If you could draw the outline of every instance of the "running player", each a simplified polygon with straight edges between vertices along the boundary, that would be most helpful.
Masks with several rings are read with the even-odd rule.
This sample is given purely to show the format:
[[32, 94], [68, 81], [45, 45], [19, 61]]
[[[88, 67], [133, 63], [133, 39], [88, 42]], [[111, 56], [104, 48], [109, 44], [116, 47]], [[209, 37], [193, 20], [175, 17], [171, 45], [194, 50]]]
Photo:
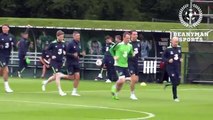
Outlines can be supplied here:
[[61, 78], [65, 77], [65, 76], [61, 71], [63, 64], [63, 58], [65, 55], [66, 54], [65, 49], [66, 49], [65, 44], [63, 40], [64, 40], [64, 32], [60, 30], [58, 30], [56, 34], [57, 40], [54, 41], [49, 45], [47, 51], [48, 49], [51, 53], [51, 58], [50, 65], [53, 71], [53, 75], [48, 79], [49, 80], [43, 81], [42, 90], [45, 91], [46, 85], [51, 82], [55, 80], [56, 82], [56, 83], [58, 90], [60, 96], [63, 96], [68, 95], [64, 92], [63, 91], [61, 87], [61, 83], [60, 82]]
[[78, 84], [79, 86], [80, 76], [80, 67], [79, 58], [86, 55], [85, 51], [81, 52], [80, 37], [80, 33], [76, 31], [74, 31], [73, 34], [73, 39], [72, 41], [68, 43], [66, 50], [67, 53], [66, 58], [66, 63], [68, 74], [67, 79], [74, 79], [73, 85], [73, 89], [71, 95], [74, 96], [80, 96], [77, 92]]
[[120, 43], [113, 46], [110, 50], [110, 52], [114, 58], [115, 62], [116, 71], [118, 75], [118, 79], [115, 85], [112, 86], [112, 90], [111, 91], [114, 99], [118, 100], [118, 93], [121, 89], [126, 80], [126, 79], [130, 79], [130, 76], [128, 68], [128, 57], [130, 56], [134, 56], [133, 49], [132, 45], [129, 43], [130, 39], [130, 33], [128, 32], [124, 32], [123, 37], [123, 42]]
[[20, 78], [23, 76], [21, 75], [22, 73], [26, 68], [27, 66], [27, 62], [26, 59], [27, 61], [26, 55], [28, 51], [30, 43], [29, 39], [28, 41], [29, 35], [29, 29], [30, 25], [28, 25], [26, 31], [22, 33], [21, 34], [21, 38], [19, 42], [18, 43], [18, 50], [19, 64], [18, 73], [18, 77]]
[[179, 102], [179, 100], [177, 94], [177, 87], [180, 83], [180, 74], [182, 58], [181, 48], [178, 44], [179, 42], [178, 37], [173, 37], [171, 40], [171, 46], [170, 46], [165, 50], [163, 55], [163, 59], [166, 64], [166, 69], [172, 84], [172, 88], [173, 98], [175, 102]]
[[138, 99], [135, 95], [134, 92], [135, 88], [135, 84], [137, 83], [139, 79], [138, 74], [139, 74], [138, 63], [141, 50], [141, 46], [140, 41], [136, 38], [138, 38], [138, 33], [136, 31], [132, 31], [131, 34], [131, 40], [130, 45], [131, 43], [134, 51], [135, 56], [134, 57], [130, 56], [128, 60], [128, 66], [130, 73], [131, 77], [131, 81], [130, 86], [131, 94], [130, 98], [133, 100], [137, 100]]
[[3, 76], [4, 82], [5, 91], [8, 93], [14, 92], [13, 91], [10, 87], [8, 81], [8, 76], [9, 72], [8, 65], [11, 52], [12, 48], [15, 47], [15, 42], [16, 42], [14, 37], [13, 35], [9, 33], [10, 27], [9, 29], [9, 25], [5, 24], [3, 25], [2, 26], [2, 33], [0, 33], [0, 75]]

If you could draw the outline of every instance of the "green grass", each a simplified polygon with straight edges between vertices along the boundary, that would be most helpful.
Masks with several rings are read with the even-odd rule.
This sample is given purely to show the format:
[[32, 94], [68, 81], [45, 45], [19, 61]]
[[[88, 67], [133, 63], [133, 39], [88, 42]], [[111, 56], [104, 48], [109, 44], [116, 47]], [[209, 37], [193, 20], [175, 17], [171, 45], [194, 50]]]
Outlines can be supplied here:
[[[127, 83], [119, 95], [120, 100], [115, 100], [111, 99], [110, 90], [112, 84], [107, 84], [103, 82], [88, 81], [82, 80], [79, 89], [79, 93], [83, 96], [79, 97], [68, 96], [60, 97], [56, 91], [56, 87], [55, 83], [49, 84], [46, 92], [41, 92], [41, 79], [26, 79], [10, 78], [11, 87], [16, 91], [14, 93], [8, 94], [3, 92], [3, 86], [0, 87], [0, 120], [15, 120], [13, 119], [21, 120], [61, 120], [59, 119], [68, 120], [90, 120], [113, 119], [121, 119], [138, 118], [145, 117], [148, 115], [141, 113], [137, 113], [140, 111], [152, 113], [156, 116], [149, 120], [211, 120], [213, 101], [212, 103], [213, 98], [212, 94], [213, 90], [212, 86], [202, 85], [181, 85], [179, 88], [179, 93], [181, 102], [177, 103], [171, 99], [171, 88], [164, 90], [162, 85], [158, 84], [148, 84], [148, 86], [144, 87], [137, 85], [136, 95], [138, 96], [139, 100], [137, 101], [133, 101], [129, 99], [129, 88]], [[72, 88], [72, 81], [62, 81], [62, 85], [64, 90], [69, 94]], [[3, 84], [2, 80], [0, 83]]]
[[[132, 21], [113, 21], [95, 20], [82, 20], [64, 19], [53, 19], [35, 18], [17, 18], [7, 17], [3, 17], [1, 18], [0, 19], [0, 24], [5, 24], [5, 23], [13, 25], [25, 25], [29, 24], [33, 26], [47, 26], [66, 27], [71, 27], [90, 28], [100, 28], [119, 29], [129, 29], [136, 30], [134, 29], [145, 30], [155, 30], [168, 31], [172, 29], [185, 29], [185, 27], [179, 23], [175, 23], [159, 22], [150, 22]], [[199, 29], [212, 29], [213, 27], [213, 25], [212, 24], [208, 25], [204, 24], [199, 25]]]

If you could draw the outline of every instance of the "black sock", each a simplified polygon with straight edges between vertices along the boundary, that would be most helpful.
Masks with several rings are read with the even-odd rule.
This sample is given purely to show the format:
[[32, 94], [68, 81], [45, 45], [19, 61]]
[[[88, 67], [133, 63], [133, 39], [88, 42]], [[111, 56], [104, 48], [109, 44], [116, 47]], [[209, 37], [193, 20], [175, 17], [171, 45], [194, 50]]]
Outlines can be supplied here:
[[177, 87], [178, 86], [174, 85], [172, 86], [173, 98], [174, 99], [178, 98], [177, 97]]

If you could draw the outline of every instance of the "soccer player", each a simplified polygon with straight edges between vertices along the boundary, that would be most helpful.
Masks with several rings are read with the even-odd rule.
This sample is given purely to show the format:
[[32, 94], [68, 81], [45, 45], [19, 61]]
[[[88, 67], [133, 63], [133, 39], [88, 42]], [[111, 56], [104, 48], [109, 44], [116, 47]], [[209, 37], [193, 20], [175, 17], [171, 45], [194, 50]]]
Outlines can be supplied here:
[[44, 78], [45, 74], [47, 69], [50, 68], [50, 61], [51, 55], [50, 51], [46, 50], [48, 49], [48, 47], [46, 44], [44, 51], [43, 49], [42, 54], [40, 58], [39, 58], [42, 65], [42, 73], [41, 78]]
[[55, 80], [56, 82], [56, 83], [58, 90], [60, 96], [63, 96], [68, 95], [62, 90], [60, 80], [65, 76], [67, 76], [60, 72], [62, 71], [61, 70], [63, 65], [63, 57], [65, 56], [66, 52], [65, 53], [66, 49], [66, 48], [65, 44], [63, 40], [64, 40], [64, 32], [60, 30], [58, 30], [56, 34], [57, 40], [54, 41], [49, 45], [47, 51], [48, 49], [51, 53], [51, 58], [50, 65], [53, 71], [53, 75], [48, 79], [49, 80], [43, 81], [42, 90], [45, 91], [45, 88], [47, 84]]
[[178, 38], [179, 37], [173, 37], [171, 40], [171, 46], [170, 46], [165, 50], [163, 55], [163, 59], [166, 64], [166, 69], [169, 76], [172, 84], [172, 88], [173, 98], [175, 102], [179, 102], [179, 100], [177, 94], [177, 87], [180, 83], [180, 72], [182, 59], [181, 48], [178, 44], [179, 43]]
[[104, 58], [103, 62], [104, 60], [104, 66], [106, 66], [107, 74], [106, 84], [107, 83], [111, 83], [111, 81], [116, 81], [117, 79], [117, 77], [114, 65], [114, 59], [112, 55], [111, 55], [109, 51], [111, 47], [115, 44], [112, 40], [112, 37], [107, 35], [105, 38], [106, 44]]
[[13, 91], [10, 87], [8, 81], [8, 76], [9, 72], [8, 65], [11, 52], [13, 46], [14, 48], [15, 46], [15, 42], [16, 42], [14, 37], [13, 35], [9, 33], [10, 27], [9, 29], [9, 25], [6, 24], [2, 25], [2, 33], [0, 33], [0, 75], [3, 76], [4, 82], [5, 91], [8, 93], [14, 92]]
[[121, 89], [126, 80], [126, 79], [130, 79], [130, 76], [128, 68], [128, 57], [130, 56], [134, 56], [133, 49], [132, 45], [129, 43], [130, 39], [130, 33], [128, 32], [124, 32], [123, 37], [123, 42], [120, 43], [113, 46], [110, 50], [110, 52], [114, 58], [115, 62], [116, 71], [118, 75], [118, 79], [115, 85], [112, 86], [112, 90], [111, 91], [114, 99], [118, 100], [118, 93]]
[[81, 52], [80, 39], [80, 33], [76, 31], [74, 31], [73, 34], [73, 39], [72, 41], [68, 43], [66, 50], [67, 54], [66, 55], [66, 63], [68, 74], [67, 79], [74, 79], [73, 85], [73, 89], [71, 95], [74, 96], [80, 96], [77, 92], [78, 84], [79, 86], [80, 76], [80, 67], [79, 58], [86, 55], [85, 51]]
[[115, 38], [115, 42], [116, 44], [121, 42], [122, 40], [121, 41], [121, 36], [120, 35], [116, 35]]
[[138, 66], [138, 62], [141, 50], [141, 46], [140, 41], [136, 38], [138, 38], [138, 33], [136, 31], [132, 31], [131, 34], [131, 40], [130, 44], [132, 45], [134, 52], [135, 57], [134, 55], [134, 57], [130, 56], [128, 60], [128, 67], [130, 72], [131, 78], [130, 86], [131, 94], [130, 98], [133, 100], [137, 100], [138, 99], [135, 95], [134, 92], [135, 88], [135, 84], [138, 82], [139, 76], [138, 78], [139, 71]]
[[27, 66], [26, 55], [28, 51], [30, 43], [29, 39], [28, 41], [29, 35], [29, 26], [30, 28], [29, 24], [25, 32], [21, 33], [21, 38], [19, 42], [18, 43], [18, 50], [19, 64], [18, 73], [18, 77], [20, 78], [23, 76], [21, 75], [23, 71], [24, 71]]

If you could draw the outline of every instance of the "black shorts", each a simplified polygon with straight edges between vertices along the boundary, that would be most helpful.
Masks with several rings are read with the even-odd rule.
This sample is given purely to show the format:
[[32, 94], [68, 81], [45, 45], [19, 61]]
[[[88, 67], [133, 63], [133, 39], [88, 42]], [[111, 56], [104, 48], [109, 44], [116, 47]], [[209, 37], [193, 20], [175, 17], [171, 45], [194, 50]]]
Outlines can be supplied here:
[[167, 69], [167, 72], [170, 78], [172, 84], [175, 85], [179, 85], [180, 83], [181, 75], [180, 77], [180, 72], [177, 70], [172, 70], [168, 71]]
[[138, 63], [129, 63], [128, 66], [130, 74], [133, 75], [133, 74], [138, 75], [139, 74]]
[[71, 64], [67, 63], [67, 72], [69, 75], [73, 75], [75, 73], [80, 72], [80, 64]]
[[123, 67], [115, 66], [116, 72], [118, 77], [125, 76], [126, 77], [130, 77], [130, 74], [128, 68]]
[[63, 62], [53, 61], [52, 62], [51, 60], [50, 65], [53, 71], [53, 73], [56, 73], [61, 72], [62, 66], [63, 66]]
[[8, 66], [9, 62], [9, 57], [1, 57], [0, 60], [0, 67], [4, 67]]

